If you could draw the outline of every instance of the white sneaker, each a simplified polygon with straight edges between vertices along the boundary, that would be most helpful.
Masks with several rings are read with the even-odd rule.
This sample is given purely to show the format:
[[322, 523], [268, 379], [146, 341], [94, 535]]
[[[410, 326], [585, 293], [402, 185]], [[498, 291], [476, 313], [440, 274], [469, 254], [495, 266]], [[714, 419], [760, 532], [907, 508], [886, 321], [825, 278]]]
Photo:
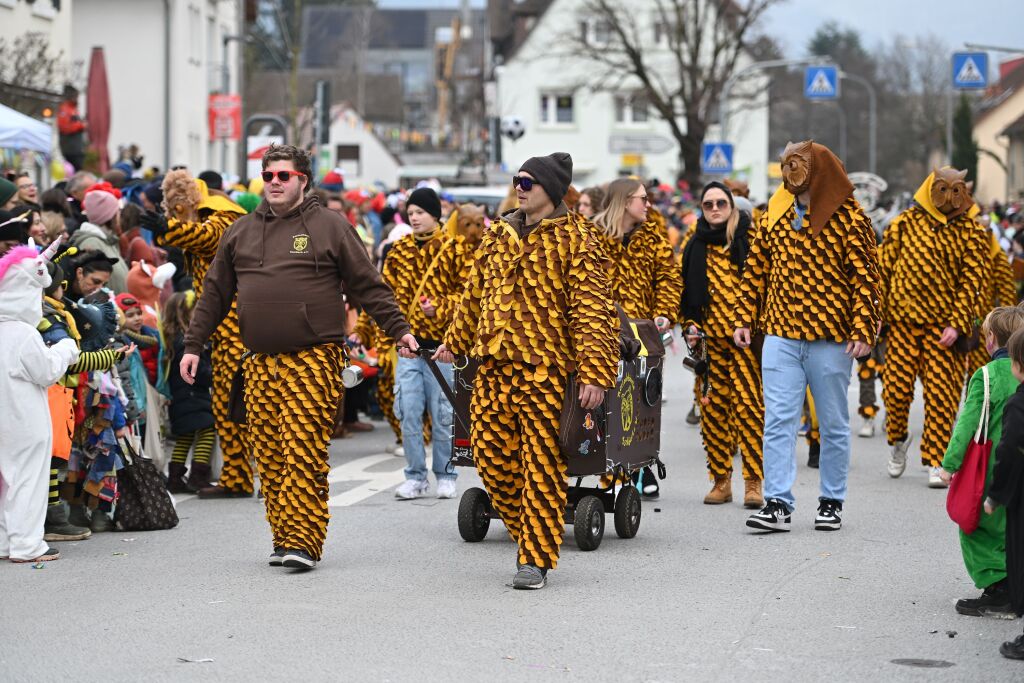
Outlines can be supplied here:
[[437, 499], [453, 499], [457, 497], [457, 485], [455, 479], [447, 478], [445, 479], [440, 479], [437, 483]]
[[385, 452], [389, 454], [394, 454], [397, 448], [401, 447], [400, 446], [399, 444], [390, 444], [385, 447]]
[[928, 488], [941, 489], [948, 488], [949, 484], [941, 478], [942, 467], [931, 467], [929, 469]]
[[862, 426], [857, 435], [862, 438], [870, 438], [874, 437], [876, 432], [875, 421], [873, 417], [865, 418]]
[[887, 466], [887, 470], [890, 477], [895, 478], [899, 477], [904, 473], [906, 466], [907, 454], [913, 437], [912, 433], [908, 433], [907, 437], [902, 441], [896, 443], [891, 446], [891, 454]]
[[426, 480], [422, 481], [414, 480], [406, 480], [396, 489], [395, 494], [396, 498], [406, 500], [410, 500], [418, 498], [426, 494], [429, 489], [429, 484]]
[[399, 445], [393, 449], [393, 455], [397, 457], [404, 458], [405, 456], [405, 451], [403, 446]]

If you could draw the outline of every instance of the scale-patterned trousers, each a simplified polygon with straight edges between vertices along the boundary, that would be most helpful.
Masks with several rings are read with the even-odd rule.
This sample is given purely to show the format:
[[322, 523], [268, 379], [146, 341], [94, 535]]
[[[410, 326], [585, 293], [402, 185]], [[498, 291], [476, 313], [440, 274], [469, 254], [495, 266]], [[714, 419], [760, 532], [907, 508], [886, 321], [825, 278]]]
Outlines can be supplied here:
[[916, 381], [920, 377], [923, 387], [925, 420], [920, 445], [922, 464], [929, 467], [940, 466], [952, 432], [964, 384], [964, 358], [952, 349], [939, 346], [938, 341], [942, 333], [942, 327], [922, 327], [895, 323], [891, 326], [886, 354], [883, 382], [883, 401], [885, 406], [888, 443], [892, 445], [908, 435], [909, 410], [913, 401]]
[[320, 559], [329, 519], [328, 448], [342, 391], [341, 375], [345, 358], [344, 351], [339, 345], [327, 344], [293, 353], [276, 355], [254, 354], [245, 360], [245, 377], [247, 426], [260, 477], [268, 521], [271, 527], [274, 548], [306, 550], [314, 559]]
[[744, 480], [763, 480], [763, 446], [764, 412], [763, 392], [759, 364], [752, 349], [738, 349], [730, 338], [708, 338], [706, 342], [709, 367], [710, 390], [707, 403], [701, 406], [701, 430], [710, 474], [715, 477], [730, 477], [733, 470], [733, 460], [737, 450], [741, 451]]
[[215, 334], [211, 356], [213, 372], [212, 402], [222, 458], [219, 485], [232, 492], [251, 494], [254, 490], [253, 473], [250, 451], [244, 426], [232, 422], [229, 417], [229, 398], [233, 379], [245, 350], [240, 338], [236, 308], [233, 304], [230, 312]]
[[984, 339], [982, 339], [982, 344], [976, 349], [972, 351], [967, 355], [966, 366], [965, 382], [969, 381], [972, 376], [985, 365], [992, 361], [991, 356], [984, 345]]
[[379, 345], [377, 349], [378, 355], [378, 373], [376, 395], [377, 401], [380, 408], [396, 437], [396, 441], [400, 443], [402, 439], [401, 424], [394, 412], [395, 394], [396, 360], [396, 354], [393, 346]]
[[554, 369], [517, 362], [488, 359], [480, 366], [475, 378], [471, 406], [472, 440], [476, 468], [490, 497], [491, 505], [501, 518], [518, 548], [518, 562], [548, 569], [556, 568], [564, 530], [564, 515], [567, 498], [567, 464], [559, 450], [559, 423], [567, 378]]

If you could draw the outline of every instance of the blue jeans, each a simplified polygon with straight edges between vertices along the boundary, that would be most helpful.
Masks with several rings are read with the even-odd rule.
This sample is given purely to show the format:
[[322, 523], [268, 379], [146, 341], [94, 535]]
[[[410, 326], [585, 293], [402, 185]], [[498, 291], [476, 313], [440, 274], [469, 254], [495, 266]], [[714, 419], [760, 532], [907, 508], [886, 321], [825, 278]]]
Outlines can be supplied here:
[[[456, 473], [448, 468], [451, 452], [453, 409], [425, 360], [399, 357], [396, 370], [396, 395], [394, 409], [402, 428], [402, 439], [407, 465], [404, 471], [406, 479], [425, 481], [427, 477], [425, 445], [423, 435], [423, 414], [429, 408], [432, 424], [432, 469], [437, 479], [456, 479]], [[437, 364], [449, 385], [453, 385], [453, 365]]]
[[847, 393], [851, 377], [853, 359], [845, 354], [845, 344], [821, 340], [809, 342], [766, 336], [763, 349], [762, 370], [765, 405], [764, 448], [764, 497], [780, 499], [792, 510], [795, 506], [792, 488], [796, 478], [796, 442], [806, 390], [809, 385], [815, 403], [821, 436], [820, 471], [820, 497], [841, 501], [845, 500], [850, 457], [850, 431]]

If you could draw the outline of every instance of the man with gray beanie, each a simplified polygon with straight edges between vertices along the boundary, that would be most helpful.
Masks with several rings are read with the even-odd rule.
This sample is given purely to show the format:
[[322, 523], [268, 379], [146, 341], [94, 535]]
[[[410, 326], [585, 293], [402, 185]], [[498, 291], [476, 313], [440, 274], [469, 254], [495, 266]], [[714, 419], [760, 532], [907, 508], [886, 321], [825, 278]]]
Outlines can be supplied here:
[[568, 381], [578, 383], [581, 408], [592, 411], [602, 403], [605, 391], [614, 385], [618, 362], [618, 334], [609, 278], [601, 259], [596, 233], [582, 216], [568, 211], [562, 199], [572, 178], [572, 158], [566, 153], [528, 159], [513, 180], [521, 207], [494, 221], [485, 233], [459, 305], [434, 359], [452, 363], [454, 354], [471, 356], [481, 361], [475, 378], [471, 403], [472, 443], [475, 463], [493, 506], [518, 546], [517, 571], [512, 582], [515, 589], [543, 589], [548, 571], [556, 567], [563, 535], [567, 487], [566, 462], [559, 449], [560, 416]]

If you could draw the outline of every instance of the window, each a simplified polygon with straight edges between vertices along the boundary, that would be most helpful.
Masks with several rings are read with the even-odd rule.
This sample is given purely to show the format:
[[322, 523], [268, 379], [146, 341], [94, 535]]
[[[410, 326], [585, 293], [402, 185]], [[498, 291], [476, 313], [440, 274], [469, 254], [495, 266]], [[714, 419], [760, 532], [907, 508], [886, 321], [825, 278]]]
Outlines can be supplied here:
[[663, 47], [669, 46], [670, 36], [675, 30], [676, 24], [670, 20], [666, 21], [659, 12], [655, 12], [652, 18], [654, 44]]
[[627, 93], [625, 94], [617, 94], [614, 98], [616, 123], [625, 125], [638, 124], [647, 124], [650, 120], [649, 102], [643, 93]]
[[583, 43], [599, 47], [603, 47], [609, 45], [612, 39], [612, 25], [608, 21], [600, 19], [588, 19], [580, 23], [580, 37]]
[[574, 124], [574, 99], [572, 93], [548, 93], [540, 95], [540, 123], [545, 124]]
[[59, 7], [53, 3], [45, 0], [40, 0], [32, 4], [32, 12], [33, 16], [51, 20], [55, 18]]
[[361, 176], [361, 155], [360, 144], [336, 145], [336, 165], [344, 170], [344, 177], [350, 177], [357, 178]]

